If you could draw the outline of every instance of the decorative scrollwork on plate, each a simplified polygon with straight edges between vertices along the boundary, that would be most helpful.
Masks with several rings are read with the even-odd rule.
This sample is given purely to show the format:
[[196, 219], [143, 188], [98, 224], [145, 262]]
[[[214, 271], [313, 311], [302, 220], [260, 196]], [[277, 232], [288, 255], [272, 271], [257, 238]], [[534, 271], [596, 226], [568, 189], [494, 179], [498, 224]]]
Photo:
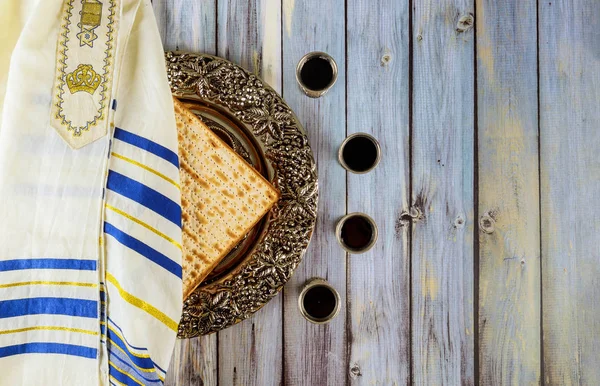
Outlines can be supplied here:
[[177, 52], [165, 52], [169, 82], [174, 95], [193, 95], [205, 104], [215, 106], [240, 121], [257, 142], [272, 173], [269, 177], [274, 185], [281, 193], [281, 198], [269, 214], [267, 228], [246, 259], [223, 278], [198, 288], [185, 301], [178, 333], [179, 338], [188, 338], [218, 331], [247, 318], [262, 307], [282, 289], [301, 260], [310, 240], [316, 222], [318, 194], [317, 170], [308, 139], [294, 114], [280, 96], [253, 74], [226, 60], [209, 55]]

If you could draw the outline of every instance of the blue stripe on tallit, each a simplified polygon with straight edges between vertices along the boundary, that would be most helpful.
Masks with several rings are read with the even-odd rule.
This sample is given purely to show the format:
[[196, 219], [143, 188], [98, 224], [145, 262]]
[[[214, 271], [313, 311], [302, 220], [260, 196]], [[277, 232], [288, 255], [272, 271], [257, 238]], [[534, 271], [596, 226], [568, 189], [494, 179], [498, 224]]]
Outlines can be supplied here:
[[179, 162], [178, 155], [173, 151], [157, 143], [140, 136], [119, 128], [115, 128], [114, 137], [115, 138], [149, 152], [163, 159], [179, 168]]
[[164, 370], [153, 361], [154, 366], [159, 370], [161, 371], [163, 375], [166, 375], [166, 371]]
[[[147, 351], [147, 349], [138, 347], [135, 346], [130, 343], [125, 336], [125, 335], [121, 328], [109, 317], [108, 316], [108, 321], [117, 329], [125, 341], [126, 345], [138, 351]], [[162, 372], [163, 376], [167, 372], [161, 368], [156, 362], [152, 361], [153, 364], [155, 368]], [[125, 350], [129, 352], [131, 351], [127, 350]]]
[[0, 272], [7, 271], [34, 269], [55, 269], [96, 271], [96, 260], [61, 259], [51, 258], [35, 258], [33, 259], [20, 259], [0, 261]]
[[[132, 362], [140, 368], [150, 370], [154, 370], [154, 365], [153, 361], [149, 358], [145, 357], [140, 357], [131, 352], [123, 340], [116, 334], [112, 332], [110, 328], [106, 330], [109, 341], [108, 349], [111, 349], [112, 347], [111, 341], [113, 343], [124, 351]], [[146, 352], [148, 350], [142, 350]]]
[[108, 222], [104, 222], [104, 232], [113, 237], [121, 244], [131, 249], [155, 263], [181, 279], [182, 275], [182, 267], [178, 264], [163, 254], [137, 239], [123, 232]]
[[142, 351], [147, 351], [147, 349], [145, 348], [137, 347], [131, 344], [127, 339], [122, 329], [109, 317], [108, 316], [108, 320], [112, 325], [112, 326], [116, 328], [119, 332], [125, 341], [125, 342], [127, 345], [135, 350]]
[[132, 379], [130, 378], [126, 375], [117, 370], [113, 365], [109, 364], [108, 367], [108, 374], [112, 377], [113, 377], [123, 385], [130, 386], [138, 386], [139, 384]]
[[109, 364], [109, 375], [113, 377], [122, 384], [129, 386], [137, 386], [140, 385], [126, 375], [116, 370], [114, 366]]
[[179, 227], [181, 227], [181, 207], [177, 203], [153, 189], [132, 179], [114, 171], [110, 170], [108, 175], [107, 188], [144, 206], [172, 222]]
[[162, 383], [155, 371], [142, 374], [142, 372], [134, 367], [130, 359], [118, 350], [114, 350], [108, 349], [110, 360], [117, 366], [122, 370], [126, 372], [141, 382], [145, 384], [146, 382], [155, 383]]
[[89, 318], [98, 318], [97, 301], [89, 300], [66, 298], [41, 297], [35, 298], [28, 298], [12, 300], [0, 301], [0, 319], [28, 315], [50, 314], [51, 315], [64, 315]]
[[[125, 341], [126, 345], [134, 350], [147, 352], [146, 348], [137, 347], [133, 345], [129, 342], [125, 336], [125, 335], [121, 328], [109, 317], [108, 316], [108, 320], [113, 326], [113, 327], [117, 329]], [[159, 370], [163, 373], [163, 376], [167, 372], [161, 368], [156, 362], [152, 361], [154, 367]], [[127, 352], [131, 352], [130, 350], [126, 350]]]
[[4, 347], [0, 347], [0, 358], [23, 354], [61, 354], [81, 357], [93, 359], [96, 359], [97, 355], [97, 349], [89, 347], [67, 344], [39, 342], [28, 343]]

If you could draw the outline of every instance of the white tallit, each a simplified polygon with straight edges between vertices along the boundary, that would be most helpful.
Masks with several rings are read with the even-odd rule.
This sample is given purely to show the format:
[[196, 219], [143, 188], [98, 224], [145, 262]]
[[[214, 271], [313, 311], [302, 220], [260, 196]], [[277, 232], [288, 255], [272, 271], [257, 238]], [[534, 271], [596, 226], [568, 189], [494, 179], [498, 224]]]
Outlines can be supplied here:
[[0, 0], [0, 385], [117, 385], [162, 384], [170, 360], [182, 307], [181, 266], [181, 218], [176, 126], [159, 35], [150, 0]]

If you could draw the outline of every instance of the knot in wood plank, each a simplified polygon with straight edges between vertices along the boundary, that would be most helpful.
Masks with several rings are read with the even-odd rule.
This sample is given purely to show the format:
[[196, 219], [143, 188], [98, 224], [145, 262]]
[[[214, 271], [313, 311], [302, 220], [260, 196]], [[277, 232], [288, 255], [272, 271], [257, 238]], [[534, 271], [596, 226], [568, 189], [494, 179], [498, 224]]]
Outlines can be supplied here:
[[457, 23], [456, 32], [461, 33], [468, 32], [473, 27], [474, 23], [474, 18], [473, 14], [469, 13], [460, 17]]
[[386, 66], [392, 61], [392, 55], [388, 52], [386, 52], [381, 58], [381, 66], [385, 67]]
[[460, 229], [464, 228], [465, 224], [465, 221], [463, 216], [462, 215], [458, 215], [455, 220], [454, 223], [454, 228], [459, 229]]
[[350, 374], [351, 378], [355, 379], [362, 376], [362, 374], [358, 365], [356, 364], [355, 364], [351, 367], [350, 372]]
[[411, 222], [414, 223], [424, 218], [421, 208], [413, 205], [409, 210], [405, 210], [400, 213], [396, 220], [395, 225], [395, 229], [396, 237], [401, 237], [402, 229], [408, 226]]
[[423, 215], [421, 209], [413, 206], [408, 211], [406, 210], [400, 213], [400, 215], [397, 219], [396, 223], [396, 227], [403, 227], [407, 225], [411, 222], [415, 222], [422, 219]]
[[484, 215], [480, 217], [479, 226], [481, 231], [487, 234], [492, 234], [495, 230], [495, 221], [496, 221], [493, 215], [489, 212], [484, 214]]

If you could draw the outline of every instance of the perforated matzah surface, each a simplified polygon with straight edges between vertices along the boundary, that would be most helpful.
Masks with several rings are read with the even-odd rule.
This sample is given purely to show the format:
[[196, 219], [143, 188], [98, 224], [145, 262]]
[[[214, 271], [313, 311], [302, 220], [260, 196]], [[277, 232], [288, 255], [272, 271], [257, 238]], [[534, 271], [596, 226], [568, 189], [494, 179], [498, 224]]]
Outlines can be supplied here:
[[183, 278], [184, 298], [188, 296], [243, 237], [269, 210], [278, 200], [279, 194], [256, 170], [240, 157], [179, 101], [174, 100], [179, 140], [180, 174], [181, 178], [183, 230]]

